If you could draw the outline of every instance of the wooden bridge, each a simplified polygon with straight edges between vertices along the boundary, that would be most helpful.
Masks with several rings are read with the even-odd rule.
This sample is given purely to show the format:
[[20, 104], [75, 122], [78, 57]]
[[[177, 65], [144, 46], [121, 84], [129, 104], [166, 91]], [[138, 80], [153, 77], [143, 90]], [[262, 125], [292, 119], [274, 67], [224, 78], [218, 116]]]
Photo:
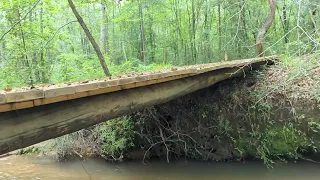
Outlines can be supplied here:
[[66, 84], [38, 87], [31, 89], [21, 89], [7, 90], [0, 93], [0, 155], [14, 150], [32, 145], [46, 140], [64, 135], [121, 116], [129, 114], [144, 108], [169, 101], [187, 94], [210, 86], [218, 82], [229, 78], [243, 75], [245, 71], [251, 70], [259, 67], [269, 62], [272, 62], [278, 58], [276, 56], [259, 58], [230, 61], [208, 64], [196, 65], [173, 68], [169, 70], [162, 71], [128, 75], [109, 79], [97, 80], [72, 84]]

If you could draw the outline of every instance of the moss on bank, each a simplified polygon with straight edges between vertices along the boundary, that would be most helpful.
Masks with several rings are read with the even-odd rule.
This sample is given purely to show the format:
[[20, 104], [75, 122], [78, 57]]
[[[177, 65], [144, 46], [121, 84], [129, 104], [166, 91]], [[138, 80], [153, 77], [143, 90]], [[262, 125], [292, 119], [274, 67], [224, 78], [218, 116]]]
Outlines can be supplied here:
[[100, 156], [110, 160], [137, 159], [135, 158], [145, 159], [157, 156], [169, 160], [173, 158], [183, 156], [189, 158], [203, 160], [244, 160], [248, 158], [256, 158], [261, 159], [267, 164], [272, 164], [274, 160], [293, 159], [301, 158], [307, 155], [316, 154], [320, 146], [320, 120], [318, 115], [320, 111], [320, 90], [319, 86], [320, 78], [319, 55], [311, 55], [300, 58], [290, 59], [283, 58], [276, 66], [267, 67], [263, 70], [247, 74], [245, 79], [235, 79], [222, 82], [211, 87], [194, 93], [168, 103], [146, 109], [131, 115], [101, 124], [95, 127], [66, 136], [58, 138], [51, 147], [59, 157], [65, 157], [74, 154], [81, 156]]

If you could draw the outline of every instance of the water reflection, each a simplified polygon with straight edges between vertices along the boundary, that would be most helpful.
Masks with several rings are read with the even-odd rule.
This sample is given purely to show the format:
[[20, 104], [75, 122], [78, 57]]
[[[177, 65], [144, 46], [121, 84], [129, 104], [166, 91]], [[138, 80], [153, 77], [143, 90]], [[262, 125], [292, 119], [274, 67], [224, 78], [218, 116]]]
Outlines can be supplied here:
[[11, 179], [20, 180], [69, 180], [73, 179], [82, 180], [90, 180], [90, 178], [94, 180], [182, 180], [192, 180], [196, 179], [207, 180], [281, 180], [316, 180], [320, 179], [319, 164], [304, 162], [292, 163], [279, 165], [271, 170], [266, 168], [261, 162], [239, 163], [235, 162], [231, 163], [208, 163], [189, 161], [179, 161], [169, 164], [165, 162], [154, 161], [147, 165], [145, 165], [140, 162], [132, 162], [117, 164], [113, 164], [107, 163], [102, 160], [75, 161], [61, 162], [56, 162], [51, 159], [46, 157], [26, 156], [13, 156], [0, 159], [0, 179], [11, 180]]

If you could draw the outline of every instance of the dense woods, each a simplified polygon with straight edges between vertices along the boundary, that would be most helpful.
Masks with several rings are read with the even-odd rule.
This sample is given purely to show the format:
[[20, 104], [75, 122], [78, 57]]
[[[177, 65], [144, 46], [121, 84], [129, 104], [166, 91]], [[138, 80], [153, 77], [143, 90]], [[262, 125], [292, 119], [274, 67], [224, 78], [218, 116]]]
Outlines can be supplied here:
[[[296, 56], [317, 51], [319, 47], [320, 4], [318, 0], [263, 0], [137, 0], [86, 0], [82, 1], [74, 0], [74, 4], [100, 49], [112, 75], [130, 71], [141, 71], [169, 65], [179, 65], [205, 63], [219, 61], [226, 56], [230, 60], [257, 56], [257, 46], [258, 40], [262, 40], [264, 48], [263, 53], [269, 55], [274, 54], [290, 56]], [[102, 68], [95, 50], [73, 13], [67, 1], [49, 0], [14, 0], [0, 2], [0, 88], [16, 86], [79, 80], [106, 76]], [[258, 35], [265, 24], [271, 10], [274, 14], [274, 21], [265, 37], [257, 39]], [[276, 9], [272, 10], [270, 2], [277, 2]]]

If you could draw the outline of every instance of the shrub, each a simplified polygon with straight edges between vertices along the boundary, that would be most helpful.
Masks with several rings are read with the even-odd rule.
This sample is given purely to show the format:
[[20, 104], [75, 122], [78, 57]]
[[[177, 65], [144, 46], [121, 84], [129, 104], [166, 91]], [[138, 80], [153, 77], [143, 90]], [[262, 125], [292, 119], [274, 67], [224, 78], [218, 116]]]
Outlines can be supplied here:
[[105, 122], [100, 128], [99, 131], [100, 136], [99, 137], [102, 150], [103, 154], [107, 156], [111, 157], [115, 160], [119, 160], [121, 161], [124, 157], [125, 153], [130, 149], [134, 147], [134, 122], [130, 120], [132, 119], [129, 117], [124, 116], [124, 117], [119, 118], [109, 121]]

